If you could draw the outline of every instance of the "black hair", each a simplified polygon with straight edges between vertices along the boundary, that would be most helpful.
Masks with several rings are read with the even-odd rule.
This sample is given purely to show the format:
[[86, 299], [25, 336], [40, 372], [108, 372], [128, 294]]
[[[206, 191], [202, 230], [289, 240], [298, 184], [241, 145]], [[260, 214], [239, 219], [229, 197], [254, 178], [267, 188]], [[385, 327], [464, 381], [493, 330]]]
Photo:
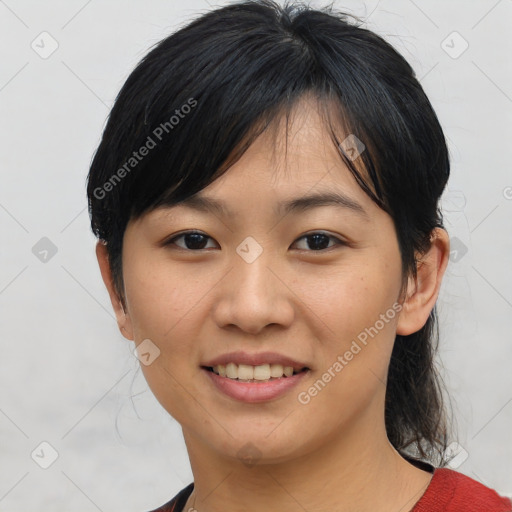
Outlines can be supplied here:
[[[430, 247], [433, 228], [444, 226], [438, 203], [449, 176], [450, 163], [446, 141], [437, 116], [408, 62], [385, 39], [362, 27], [361, 21], [330, 8], [318, 9], [293, 1], [282, 6], [270, 0], [247, 0], [219, 8], [203, 14], [156, 45], [134, 69], [119, 92], [90, 167], [87, 189], [91, 226], [95, 235], [106, 243], [114, 284], [123, 305], [122, 242], [127, 223], [160, 206], [176, 204], [205, 188], [237, 161], [257, 136], [294, 107], [306, 95], [314, 95], [329, 127], [329, 134], [341, 157], [368, 196], [393, 218], [401, 255], [404, 291], [409, 276], [416, 277], [417, 262]], [[435, 306], [423, 328], [408, 336], [397, 335], [388, 371], [385, 411], [386, 431], [393, 446], [404, 454], [442, 465], [448, 433], [440, 378], [435, 366], [438, 332]], [[351, 134], [364, 144], [365, 150], [354, 160], [343, 149], [343, 138]]]

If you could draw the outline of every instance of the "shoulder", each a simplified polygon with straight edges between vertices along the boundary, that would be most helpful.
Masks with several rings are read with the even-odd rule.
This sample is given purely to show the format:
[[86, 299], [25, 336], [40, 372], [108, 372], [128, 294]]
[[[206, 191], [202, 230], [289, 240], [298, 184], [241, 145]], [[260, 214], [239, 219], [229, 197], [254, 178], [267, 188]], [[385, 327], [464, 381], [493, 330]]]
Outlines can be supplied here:
[[[425, 493], [411, 512], [512, 512], [512, 503], [510, 499], [499, 496], [496, 492], [471, 478], [461, 473], [446, 468], [436, 469], [430, 484]], [[149, 512], [185, 512], [183, 508], [194, 487], [193, 481], [164, 505]]]
[[512, 503], [510, 499], [499, 496], [496, 492], [473, 479], [463, 474], [447, 468], [436, 469], [427, 491], [416, 505], [412, 512], [512, 512]]
[[183, 510], [187, 500], [192, 492], [194, 486], [193, 482], [183, 489], [175, 496], [171, 500], [160, 507], [149, 512], [187, 512]]

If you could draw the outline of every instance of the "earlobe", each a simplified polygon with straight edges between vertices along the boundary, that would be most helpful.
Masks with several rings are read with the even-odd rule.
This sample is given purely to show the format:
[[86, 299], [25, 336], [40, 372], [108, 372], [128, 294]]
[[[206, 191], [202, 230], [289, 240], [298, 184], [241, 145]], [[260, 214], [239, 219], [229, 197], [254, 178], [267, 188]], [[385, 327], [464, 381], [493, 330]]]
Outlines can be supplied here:
[[406, 336], [418, 331], [424, 326], [437, 300], [442, 280], [448, 263], [450, 243], [448, 234], [443, 228], [435, 228], [431, 237], [431, 247], [420, 259], [417, 266], [417, 276], [415, 280], [409, 278], [406, 295], [397, 324], [396, 334]]
[[106, 243], [100, 240], [96, 245], [96, 254], [102, 278], [108, 292], [114, 312], [116, 316], [117, 323], [122, 335], [127, 339], [132, 341], [134, 339], [130, 316], [125, 310], [115, 287], [108, 257], [108, 252]]

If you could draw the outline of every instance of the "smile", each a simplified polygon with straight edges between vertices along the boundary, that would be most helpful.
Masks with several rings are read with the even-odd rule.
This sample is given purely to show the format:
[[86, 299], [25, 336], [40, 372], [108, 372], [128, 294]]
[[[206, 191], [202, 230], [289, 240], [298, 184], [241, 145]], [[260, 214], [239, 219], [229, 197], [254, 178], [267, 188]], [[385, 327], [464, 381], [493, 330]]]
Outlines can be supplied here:
[[220, 364], [210, 368], [213, 372], [221, 376], [242, 381], [265, 381], [277, 378], [286, 377], [290, 377], [294, 374], [299, 373], [306, 368], [295, 369], [291, 366], [284, 366], [280, 364], [264, 364], [255, 366], [251, 365], [243, 364], [238, 365], [231, 362], [226, 365], [220, 365]]
[[255, 403], [267, 401], [283, 396], [298, 384], [310, 371], [308, 367], [298, 370], [280, 365], [271, 365], [267, 364], [255, 366], [245, 365], [237, 365], [232, 362], [225, 365], [219, 365], [212, 367], [201, 367], [216, 390], [236, 400], [249, 403]]

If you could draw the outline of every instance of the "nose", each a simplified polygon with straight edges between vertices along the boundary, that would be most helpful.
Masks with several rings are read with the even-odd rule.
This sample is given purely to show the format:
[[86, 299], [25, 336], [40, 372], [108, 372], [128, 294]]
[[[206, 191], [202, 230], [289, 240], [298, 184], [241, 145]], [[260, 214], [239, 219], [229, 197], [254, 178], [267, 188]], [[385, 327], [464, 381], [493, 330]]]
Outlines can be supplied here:
[[292, 323], [294, 318], [293, 293], [287, 285], [285, 276], [280, 275], [279, 267], [272, 258], [270, 252], [264, 251], [254, 261], [248, 260], [235, 253], [232, 260], [232, 268], [217, 288], [218, 295], [214, 312], [214, 318], [218, 326], [222, 328], [234, 326], [249, 334], [256, 335], [266, 327], [272, 325], [278, 325], [284, 328]]

